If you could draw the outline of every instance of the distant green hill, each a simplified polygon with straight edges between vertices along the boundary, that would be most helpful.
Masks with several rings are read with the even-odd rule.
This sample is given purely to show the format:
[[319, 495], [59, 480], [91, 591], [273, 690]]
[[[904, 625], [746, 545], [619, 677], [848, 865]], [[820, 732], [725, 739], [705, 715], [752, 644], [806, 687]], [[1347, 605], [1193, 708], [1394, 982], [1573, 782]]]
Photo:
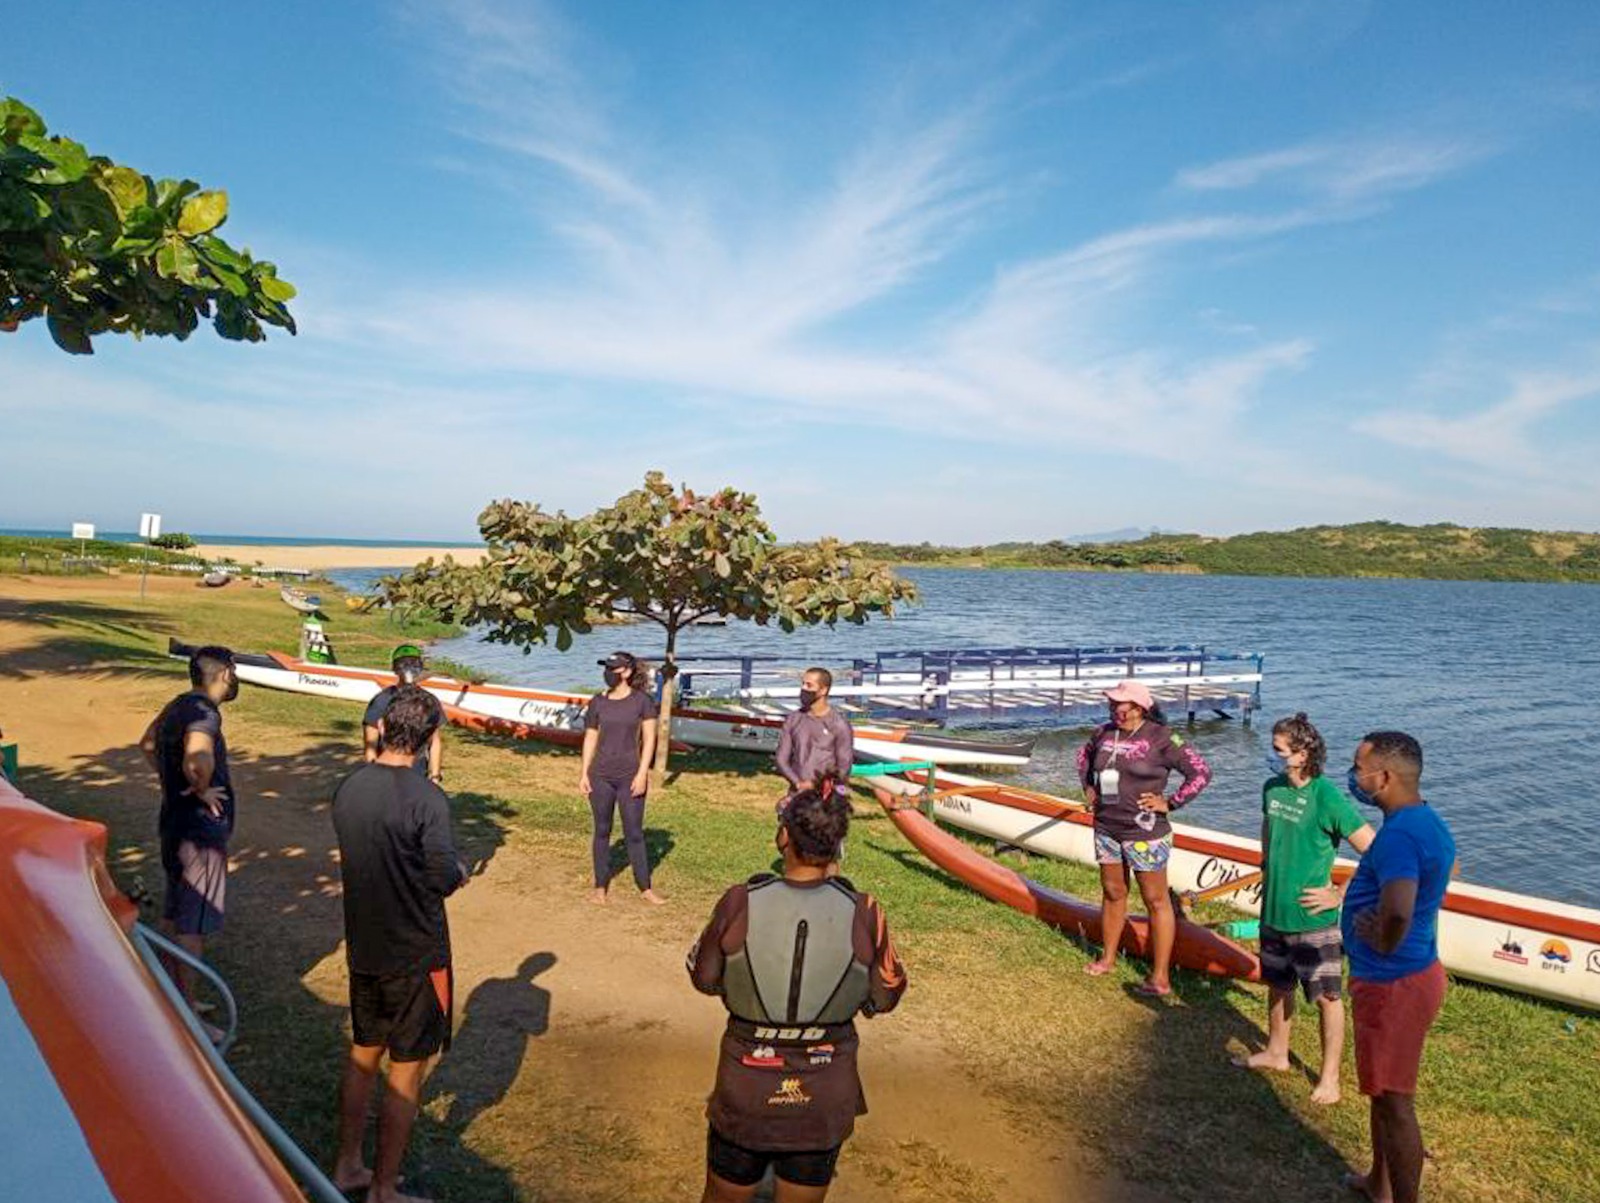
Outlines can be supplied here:
[[862, 553], [906, 565], [1149, 571], [1268, 576], [1383, 577], [1474, 580], [1600, 582], [1600, 534], [1464, 527], [1448, 524], [1412, 526], [1380, 521], [1339, 526], [1322, 526], [1221, 537], [1164, 533], [1129, 542], [1074, 544], [1057, 540], [1041, 543], [1005, 543], [976, 547], [858, 543]]

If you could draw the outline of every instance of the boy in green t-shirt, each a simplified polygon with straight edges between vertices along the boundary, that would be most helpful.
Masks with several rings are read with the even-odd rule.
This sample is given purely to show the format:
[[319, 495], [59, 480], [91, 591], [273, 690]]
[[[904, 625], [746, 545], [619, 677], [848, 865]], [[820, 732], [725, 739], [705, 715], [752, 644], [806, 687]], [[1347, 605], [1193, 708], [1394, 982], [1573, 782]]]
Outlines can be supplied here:
[[1364, 852], [1375, 836], [1373, 831], [1346, 796], [1322, 774], [1326, 753], [1325, 742], [1303, 712], [1274, 724], [1272, 775], [1263, 786], [1262, 866], [1263, 878], [1260, 937], [1262, 974], [1270, 989], [1268, 1042], [1265, 1049], [1235, 1062], [1253, 1069], [1289, 1070], [1289, 1039], [1297, 984], [1320, 1011], [1322, 1066], [1311, 1101], [1328, 1106], [1339, 1101], [1344, 1025], [1342, 994], [1343, 947], [1338, 923], [1342, 889], [1331, 883], [1331, 870], [1340, 841], [1348, 840], [1357, 853]]

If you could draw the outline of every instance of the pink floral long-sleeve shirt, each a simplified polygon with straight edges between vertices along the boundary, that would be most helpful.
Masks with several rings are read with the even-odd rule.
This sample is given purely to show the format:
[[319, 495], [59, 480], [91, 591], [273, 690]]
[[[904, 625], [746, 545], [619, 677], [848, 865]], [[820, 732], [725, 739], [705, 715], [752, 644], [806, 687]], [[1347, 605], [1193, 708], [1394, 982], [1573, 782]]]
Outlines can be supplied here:
[[[1176, 772], [1184, 779], [1178, 789], [1167, 798], [1174, 811], [1191, 801], [1210, 784], [1212, 772], [1203, 758], [1183, 737], [1160, 724], [1148, 720], [1131, 734], [1122, 733], [1112, 722], [1101, 725], [1079, 751], [1077, 765], [1080, 783], [1101, 793], [1095, 812], [1095, 827], [1118, 840], [1156, 839], [1168, 835], [1171, 829], [1166, 814], [1140, 809], [1138, 799], [1144, 793], [1164, 793], [1171, 773]], [[1113, 791], [1101, 790], [1102, 773], [1109, 769], [1117, 773], [1116, 787]]]

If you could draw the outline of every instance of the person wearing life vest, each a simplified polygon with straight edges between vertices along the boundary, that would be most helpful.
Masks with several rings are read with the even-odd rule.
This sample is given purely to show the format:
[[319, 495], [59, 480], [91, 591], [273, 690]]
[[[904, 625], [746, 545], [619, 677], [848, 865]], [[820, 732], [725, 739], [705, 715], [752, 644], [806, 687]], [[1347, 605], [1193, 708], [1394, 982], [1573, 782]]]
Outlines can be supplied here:
[[840, 1151], [866, 1105], [857, 1068], [856, 1014], [871, 1016], [894, 1009], [908, 983], [878, 903], [836, 874], [838, 849], [848, 830], [851, 805], [843, 794], [809, 787], [794, 794], [780, 816], [776, 842], [783, 859], [783, 875], [762, 874], [729, 889], [717, 903], [709, 923], [687, 957], [690, 978], [697, 991], [720, 996], [729, 1012], [708, 1107], [707, 1176], [701, 1203], [739, 1203], [751, 1199], [770, 1166], [777, 1181], [776, 1203], [818, 1203], [825, 1198]]
[[[383, 747], [382, 722], [400, 686], [419, 684], [427, 674], [421, 649], [414, 644], [402, 644], [393, 650], [391, 665], [397, 679], [396, 684], [380, 690], [370, 701], [363, 718], [363, 760], [368, 763], [376, 761]], [[435, 784], [443, 783], [442, 737], [436, 727], [426, 747], [417, 754], [413, 763], [414, 771]]]

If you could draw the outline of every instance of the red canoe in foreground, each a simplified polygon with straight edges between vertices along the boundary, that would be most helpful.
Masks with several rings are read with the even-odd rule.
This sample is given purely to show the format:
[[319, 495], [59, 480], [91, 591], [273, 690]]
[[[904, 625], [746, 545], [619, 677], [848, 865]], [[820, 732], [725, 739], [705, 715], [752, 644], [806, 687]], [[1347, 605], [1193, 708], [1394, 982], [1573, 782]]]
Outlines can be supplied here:
[[304, 1200], [282, 1163], [231, 1097], [129, 940], [137, 910], [112, 884], [104, 863], [106, 830], [99, 824], [70, 819], [29, 801], [0, 777], [0, 1063], [6, 1066], [0, 1115], [6, 1139], [3, 1198], [50, 1203], [282, 1203]]
[[[895, 797], [884, 791], [876, 796], [904, 837], [934, 864], [985, 897], [1036, 918], [1057, 929], [1097, 944], [1101, 939], [1100, 907], [1041, 885], [1000, 864], [947, 833], [923, 815], [911, 798]], [[1213, 975], [1255, 981], [1260, 980], [1260, 963], [1255, 953], [1211, 930], [1179, 918], [1173, 954], [1173, 965]], [[1121, 953], [1144, 960], [1150, 957], [1151, 937], [1147, 918], [1130, 914], [1120, 944]]]

